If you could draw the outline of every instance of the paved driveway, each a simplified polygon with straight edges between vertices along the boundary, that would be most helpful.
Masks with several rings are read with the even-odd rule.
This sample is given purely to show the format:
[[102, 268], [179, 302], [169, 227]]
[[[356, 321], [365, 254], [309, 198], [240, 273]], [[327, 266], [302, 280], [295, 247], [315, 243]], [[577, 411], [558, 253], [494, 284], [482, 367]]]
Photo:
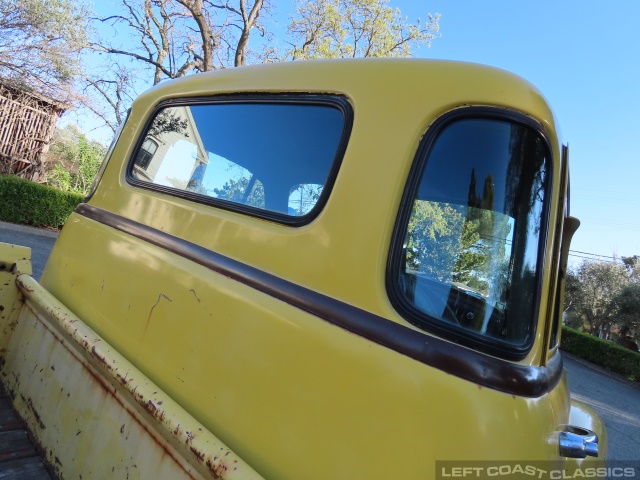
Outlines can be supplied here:
[[0, 223], [0, 242], [27, 246], [32, 249], [32, 257], [33, 277], [37, 280], [39, 280], [43, 270], [57, 237], [57, 233], [44, 230], [1, 222]]
[[618, 380], [617, 376], [603, 373], [602, 369], [593, 366], [587, 362], [564, 355], [564, 365], [567, 372], [570, 389], [574, 398], [588, 404], [600, 414], [606, 426], [609, 440], [609, 460], [632, 460], [636, 462], [640, 460], [640, 384], [636, 385], [629, 382]]

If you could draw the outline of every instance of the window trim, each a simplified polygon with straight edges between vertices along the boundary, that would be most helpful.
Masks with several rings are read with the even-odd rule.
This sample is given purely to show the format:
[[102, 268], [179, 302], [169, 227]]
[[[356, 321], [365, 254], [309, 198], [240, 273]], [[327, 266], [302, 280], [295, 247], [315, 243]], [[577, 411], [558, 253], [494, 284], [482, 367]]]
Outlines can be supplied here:
[[[450, 111], [442, 115], [429, 126], [419, 145], [405, 186], [391, 239], [386, 270], [386, 288], [391, 304], [404, 319], [422, 330], [469, 348], [507, 360], [521, 361], [530, 351], [536, 338], [541, 308], [540, 304], [545, 266], [545, 254], [547, 247], [553, 179], [553, 170], [555, 163], [550, 141], [542, 125], [525, 114], [497, 107], [471, 106]], [[532, 317], [532, 331], [527, 342], [522, 345], [509, 345], [486, 336], [469, 331], [430, 316], [416, 308], [400, 290], [398, 280], [402, 264], [402, 253], [406, 231], [414, 200], [430, 154], [439, 135], [446, 127], [455, 122], [467, 119], [484, 119], [509, 121], [534, 130], [541, 138], [546, 149], [547, 161], [547, 173], [545, 181], [545, 196], [542, 209], [542, 225], [539, 237], [534, 299], [535, 307]]]
[[[132, 186], [180, 198], [197, 203], [294, 227], [300, 227], [308, 224], [314, 220], [324, 208], [331, 193], [346, 151], [353, 125], [353, 108], [346, 97], [338, 94], [303, 93], [299, 94], [222, 94], [213, 96], [170, 99], [159, 103], [148, 117], [127, 163], [125, 178], [127, 183]], [[329, 106], [337, 109], [342, 113], [344, 121], [341, 136], [322, 193], [314, 206], [307, 214], [300, 216], [292, 216], [282, 213], [254, 207], [226, 200], [152, 183], [138, 179], [133, 174], [135, 159], [144, 141], [155, 116], [162, 110], [169, 107], [188, 107], [198, 105], [213, 105], [215, 104], [255, 104]]]

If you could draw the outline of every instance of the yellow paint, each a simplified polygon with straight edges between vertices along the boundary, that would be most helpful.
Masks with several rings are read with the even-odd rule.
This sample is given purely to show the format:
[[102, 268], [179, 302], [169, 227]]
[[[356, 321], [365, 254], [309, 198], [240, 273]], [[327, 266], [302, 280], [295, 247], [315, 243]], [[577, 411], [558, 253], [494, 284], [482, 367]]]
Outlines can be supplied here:
[[[569, 423], [569, 395], [564, 378], [553, 391], [539, 398], [521, 398], [482, 387], [430, 367], [353, 334], [169, 252], [74, 213], [62, 231], [42, 279], [43, 285], [121, 355], [168, 396], [266, 478], [293, 479], [422, 479], [432, 477], [437, 459], [529, 460], [558, 459], [557, 444], [550, 441], [558, 425]], [[385, 291], [385, 270], [392, 231], [407, 176], [421, 138], [439, 115], [470, 105], [498, 106], [522, 112], [542, 124], [553, 147], [553, 179], [559, 178], [559, 146], [553, 116], [539, 92], [521, 79], [503, 71], [466, 64], [412, 60], [365, 60], [349, 62], [310, 62], [235, 69], [199, 75], [160, 85], [138, 98], [90, 204], [155, 228], [414, 329], [392, 308]], [[133, 187], [126, 183], [124, 170], [153, 107], [163, 100], [235, 92], [332, 92], [347, 96], [356, 114], [350, 142], [329, 201], [318, 218], [304, 227], [292, 228]], [[539, 366], [546, 357], [545, 334], [550, 316], [552, 251], [546, 253], [540, 313], [535, 342], [529, 355], [519, 363]], [[561, 198], [559, 182], [553, 183], [550, 226], [563, 211], [554, 207]], [[555, 245], [560, 231], [550, 227], [546, 245]]]
[[46, 454], [49, 463], [59, 475], [65, 478], [196, 479], [206, 478], [256, 480], [262, 478], [182, 408], [29, 276], [21, 274], [16, 281], [26, 300], [3, 355], [3, 383], [14, 399], [14, 407], [26, 421]]

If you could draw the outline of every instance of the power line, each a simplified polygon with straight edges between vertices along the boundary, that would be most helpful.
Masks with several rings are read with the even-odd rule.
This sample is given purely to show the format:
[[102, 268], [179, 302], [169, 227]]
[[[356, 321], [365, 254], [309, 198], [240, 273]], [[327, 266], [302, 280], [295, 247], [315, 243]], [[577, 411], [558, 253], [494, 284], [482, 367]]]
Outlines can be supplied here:
[[614, 256], [608, 256], [586, 252], [575, 250], [571, 250], [570, 248], [569, 252], [577, 253], [581, 254], [588, 255], [596, 257], [600, 257], [610, 259], [616, 260], [618, 258]]
[[[608, 260], [600, 259], [588, 256], [584, 256], [576, 254], [569, 253], [569, 256], [576, 258], [586, 259], [587, 260], [603, 262], [613, 264], [623, 264], [618, 260]], [[612, 258], [614, 257], [610, 257], [608, 258]]]

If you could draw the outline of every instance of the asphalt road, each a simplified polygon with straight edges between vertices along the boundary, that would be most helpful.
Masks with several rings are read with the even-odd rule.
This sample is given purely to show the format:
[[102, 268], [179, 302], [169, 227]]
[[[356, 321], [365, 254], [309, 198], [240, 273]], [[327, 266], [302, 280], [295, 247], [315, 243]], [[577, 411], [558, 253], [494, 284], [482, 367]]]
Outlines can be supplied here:
[[595, 367], [584, 361], [571, 358], [564, 354], [564, 367], [567, 372], [570, 390], [574, 398], [587, 404], [597, 411], [603, 420], [607, 429], [609, 444], [608, 459], [620, 461], [631, 460], [640, 461], [640, 384], [636, 385], [617, 379], [617, 376], [603, 373], [600, 368]]
[[[609, 440], [609, 459], [620, 461], [629, 460], [640, 461], [640, 385], [632, 385], [585, 362], [565, 356], [564, 363], [573, 397], [588, 404], [600, 414], [607, 428]], [[0, 242], [19, 244], [32, 247], [33, 278], [39, 279], [56, 239], [51, 232], [11, 225], [0, 222]]]
[[50, 253], [56, 240], [57, 235], [53, 232], [0, 222], [0, 242], [21, 245], [30, 247], [32, 251], [32, 261], [33, 277], [37, 280], [39, 280]]

